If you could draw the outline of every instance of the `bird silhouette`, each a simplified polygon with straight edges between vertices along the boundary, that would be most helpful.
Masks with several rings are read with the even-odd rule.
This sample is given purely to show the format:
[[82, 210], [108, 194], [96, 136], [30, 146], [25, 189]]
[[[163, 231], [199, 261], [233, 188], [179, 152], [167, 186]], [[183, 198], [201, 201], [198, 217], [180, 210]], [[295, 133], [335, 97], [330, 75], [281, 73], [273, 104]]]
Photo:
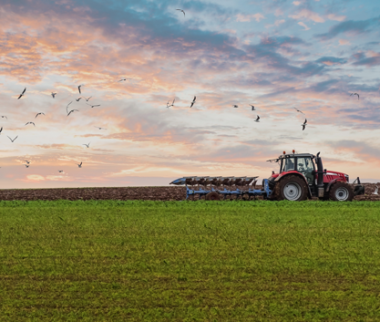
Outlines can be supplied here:
[[67, 115], [68, 116], [72, 113], [76, 111], [80, 111], [76, 109], [74, 109], [70, 111]]
[[307, 123], [307, 119], [305, 119], [304, 123], [300, 126], [302, 126], [302, 130], [305, 130]]
[[24, 88], [23, 92], [19, 95], [18, 99], [20, 99], [23, 95], [24, 97], [25, 91], [26, 93], [26, 88]]
[[102, 105], [93, 105], [85, 103], [90, 106], [92, 107], [90, 108], [98, 107]]
[[195, 103], [196, 99], [196, 96], [194, 96], [194, 98], [192, 102], [191, 103], [191, 104], [190, 108], [192, 108]]
[[181, 11], [184, 15], [185, 17], [185, 11], [181, 9], [177, 9], [175, 10]]
[[359, 94], [357, 93], [351, 93], [350, 97], [351, 96], [356, 95], [358, 98], [359, 101]]

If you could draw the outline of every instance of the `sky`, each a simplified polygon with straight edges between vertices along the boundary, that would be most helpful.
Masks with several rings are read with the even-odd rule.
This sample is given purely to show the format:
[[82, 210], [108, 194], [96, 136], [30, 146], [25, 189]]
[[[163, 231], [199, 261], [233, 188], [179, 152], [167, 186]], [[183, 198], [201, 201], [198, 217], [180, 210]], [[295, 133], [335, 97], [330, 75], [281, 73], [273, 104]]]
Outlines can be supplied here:
[[[278, 165], [265, 162], [293, 149], [300, 153], [321, 153], [325, 168], [343, 172], [368, 182], [380, 181], [380, 72], [380, 2], [368, 0], [235, 0], [184, 1], [144, 0], [0, 0], [0, 128], [0, 189], [14, 188], [150, 186], [167, 185], [174, 179], [185, 176], [257, 176], [267, 178]], [[306, 117], [308, 125], [303, 132], [301, 125]], [[26, 86], [27, 90], [22, 99], [17, 98]], [[190, 104], [195, 95], [197, 100], [191, 109]], [[30, 161], [30, 168], [24, 167], [25, 160]], [[258, 114], [261, 122], [254, 122]], [[71, 109], [78, 110], [67, 116]], [[174, 100], [174, 106], [166, 106]]]

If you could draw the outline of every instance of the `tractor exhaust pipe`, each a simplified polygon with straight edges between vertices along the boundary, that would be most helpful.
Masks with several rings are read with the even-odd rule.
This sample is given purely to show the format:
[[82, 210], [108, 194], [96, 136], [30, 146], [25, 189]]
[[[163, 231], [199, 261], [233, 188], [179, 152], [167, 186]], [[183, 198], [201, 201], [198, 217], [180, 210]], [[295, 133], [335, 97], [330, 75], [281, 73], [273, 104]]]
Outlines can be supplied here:
[[320, 153], [319, 151], [316, 156], [317, 172], [318, 176], [317, 178], [318, 196], [319, 198], [323, 198], [324, 196], [325, 191], [323, 181], [324, 170], [323, 169], [322, 159], [319, 157]]

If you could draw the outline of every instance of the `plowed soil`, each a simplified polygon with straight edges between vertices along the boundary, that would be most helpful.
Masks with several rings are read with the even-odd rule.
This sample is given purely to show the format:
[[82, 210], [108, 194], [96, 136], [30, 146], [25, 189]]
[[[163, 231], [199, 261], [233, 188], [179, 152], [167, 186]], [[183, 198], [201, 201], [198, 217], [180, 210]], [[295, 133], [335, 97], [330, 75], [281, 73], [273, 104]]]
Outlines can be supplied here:
[[[171, 187], [144, 187], [90, 188], [67, 188], [45, 189], [18, 189], [0, 190], [0, 200], [57, 200], [61, 199], [72, 200], [106, 200], [110, 199], [115, 200], [159, 200], [163, 201], [176, 200], [184, 200], [186, 197], [185, 187], [169, 186]], [[365, 195], [355, 197], [355, 200], [366, 201], [380, 201], [380, 195], [374, 195], [373, 193], [376, 185], [380, 186], [380, 184], [372, 184], [366, 183], [364, 184], [366, 191]], [[260, 186], [256, 186], [257, 190], [261, 188]]]

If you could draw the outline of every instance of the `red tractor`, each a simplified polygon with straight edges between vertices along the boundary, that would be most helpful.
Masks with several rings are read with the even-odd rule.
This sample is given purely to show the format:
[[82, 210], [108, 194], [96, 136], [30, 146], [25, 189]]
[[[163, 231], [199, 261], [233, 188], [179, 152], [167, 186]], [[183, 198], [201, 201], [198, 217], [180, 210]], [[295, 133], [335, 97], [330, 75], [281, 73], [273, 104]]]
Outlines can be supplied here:
[[323, 200], [346, 201], [351, 201], [355, 195], [360, 195], [365, 193], [364, 187], [360, 183], [360, 179], [356, 178], [357, 185], [349, 185], [349, 175], [340, 172], [323, 169], [322, 159], [319, 156], [320, 152], [316, 156], [307, 153], [301, 154], [287, 154], [285, 153], [277, 159], [267, 161], [279, 163], [280, 168], [278, 173], [273, 172], [270, 178], [268, 178], [268, 184], [271, 191], [270, 195], [268, 195], [268, 199], [281, 200], [302, 201], [308, 198], [317, 197]]

